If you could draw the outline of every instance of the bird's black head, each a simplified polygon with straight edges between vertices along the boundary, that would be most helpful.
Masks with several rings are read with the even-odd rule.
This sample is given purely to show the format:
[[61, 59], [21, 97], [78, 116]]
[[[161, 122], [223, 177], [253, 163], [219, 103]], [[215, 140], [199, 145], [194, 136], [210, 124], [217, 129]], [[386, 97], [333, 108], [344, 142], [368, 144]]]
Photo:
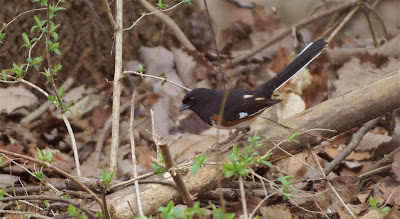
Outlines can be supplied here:
[[200, 106], [205, 107], [209, 102], [211, 97], [216, 96], [211, 93], [216, 91], [204, 88], [197, 88], [187, 93], [182, 100], [182, 103], [180, 107], [179, 112], [184, 111], [182, 110], [190, 109], [196, 113], [198, 114], [198, 110]]

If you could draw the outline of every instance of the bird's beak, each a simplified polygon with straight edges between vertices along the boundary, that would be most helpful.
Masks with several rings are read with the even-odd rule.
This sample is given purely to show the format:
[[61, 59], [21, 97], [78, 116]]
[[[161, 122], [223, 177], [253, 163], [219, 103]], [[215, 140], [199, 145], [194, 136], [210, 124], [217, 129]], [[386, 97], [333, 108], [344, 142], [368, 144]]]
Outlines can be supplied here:
[[181, 104], [180, 109], [179, 107], [179, 112], [183, 111], [190, 108], [191, 107], [187, 104]]

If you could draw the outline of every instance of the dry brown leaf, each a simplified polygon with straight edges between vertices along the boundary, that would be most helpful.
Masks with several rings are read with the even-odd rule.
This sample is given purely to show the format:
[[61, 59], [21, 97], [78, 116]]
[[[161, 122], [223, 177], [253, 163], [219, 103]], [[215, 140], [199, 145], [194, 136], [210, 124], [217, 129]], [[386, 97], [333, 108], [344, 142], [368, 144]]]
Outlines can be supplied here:
[[[309, 179], [321, 177], [320, 172], [319, 174], [318, 169], [315, 164], [313, 157], [306, 151], [297, 154], [292, 157], [278, 161], [274, 166], [277, 171], [285, 175], [293, 176], [295, 180], [305, 179]], [[318, 157], [320, 163], [323, 168], [324, 166], [324, 160]], [[313, 168], [308, 167], [304, 164], [307, 164]], [[296, 186], [300, 186], [299, 182]]]
[[399, 182], [394, 178], [397, 176], [389, 176], [379, 181], [376, 185], [382, 193], [381, 195], [374, 196], [375, 197], [381, 197], [385, 200], [382, 201], [378, 200], [379, 203], [387, 202], [388, 204], [393, 205], [393, 204], [400, 205], [400, 182]]
[[[371, 153], [369, 152], [353, 152], [345, 158], [345, 160], [350, 161], [357, 160], [355, 161], [360, 161], [367, 160], [371, 158]], [[324, 152], [332, 159], [333, 159], [339, 155], [342, 150], [342, 149], [330, 147], [324, 147]]]
[[262, 207], [260, 209], [260, 214], [264, 217], [262, 218], [279, 219], [291, 219], [293, 218], [291, 213], [289, 209], [286, 205], [274, 205], [270, 206]]
[[19, 108], [20, 107], [27, 107], [33, 104], [38, 102], [38, 100], [36, 96], [31, 92], [29, 90], [22, 86], [13, 86], [5, 88], [0, 88], [0, 112], [5, 111], [6, 113], [10, 113], [15, 109]]
[[357, 193], [357, 196], [358, 199], [362, 204], [367, 203], [367, 199], [369, 198], [371, 194], [371, 190], [365, 190], [361, 191], [358, 195]]
[[395, 205], [395, 206], [392, 207], [390, 211], [386, 216], [385, 219], [396, 219], [400, 218], [400, 212], [398, 208], [399, 207]]
[[335, 91], [332, 93], [331, 98], [340, 96], [350, 91], [362, 86], [373, 82], [377, 80], [386, 74], [386, 72], [380, 71], [370, 71], [369, 69], [373, 67], [372, 64], [365, 63], [361, 63], [360, 59], [356, 58], [352, 58], [351, 60], [343, 65], [343, 67], [338, 70], [339, 79], [334, 81], [333, 84]]
[[391, 170], [397, 177], [397, 181], [400, 181], [400, 152], [396, 152], [394, 156], [392, 164], [392, 168]]
[[339, 207], [336, 209], [338, 214], [339, 214], [340, 219], [352, 219], [351, 215], [349, 215], [349, 213], [341, 207]]

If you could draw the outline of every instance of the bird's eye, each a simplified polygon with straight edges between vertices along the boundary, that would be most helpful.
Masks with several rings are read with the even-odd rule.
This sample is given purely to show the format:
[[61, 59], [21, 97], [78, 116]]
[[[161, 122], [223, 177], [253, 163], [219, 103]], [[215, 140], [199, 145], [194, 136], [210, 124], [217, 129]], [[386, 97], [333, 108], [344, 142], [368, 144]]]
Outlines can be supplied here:
[[189, 100], [189, 101], [193, 101], [194, 99], [194, 97], [190, 97]]

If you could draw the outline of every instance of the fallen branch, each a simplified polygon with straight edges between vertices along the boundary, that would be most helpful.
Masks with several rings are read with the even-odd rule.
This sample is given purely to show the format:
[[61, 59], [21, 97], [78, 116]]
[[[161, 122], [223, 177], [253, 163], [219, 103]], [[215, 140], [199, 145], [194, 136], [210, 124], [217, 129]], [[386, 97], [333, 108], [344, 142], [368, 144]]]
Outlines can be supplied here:
[[[304, 145], [314, 146], [320, 143], [324, 137], [329, 138], [353, 128], [359, 127], [365, 123], [379, 116], [392, 111], [400, 107], [400, 102], [397, 97], [400, 96], [400, 70], [373, 83], [348, 93], [346, 95], [326, 101], [303, 112], [282, 121], [281, 124], [292, 128], [292, 130], [276, 124], [269, 124], [259, 131], [259, 135], [265, 138], [271, 136], [266, 145], [258, 150], [259, 154], [264, 154], [276, 145], [270, 142], [280, 141], [286, 139], [294, 133], [293, 129], [302, 131], [307, 130], [316, 129], [300, 135], [295, 139], [301, 143], [291, 142], [284, 142], [279, 146], [286, 151], [300, 151], [304, 149]], [[141, 187], [141, 192], [143, 211], [145, 215], [150, 215], [156, 212], [157, 207], [167, 204], [169, 200], [178, 200], [179, 194], [176, 189], [163, 185], [152, 184]], [[203, 166], [195, 176], [188, 171], [184, 178], [189, 190], [192, 194], [199, 193], [217, 188], [217, 178], [224, 176], [213, 166]], [[127, 187], [107, 196], [108, 204], [115, 206], [115, 214], [117, 218], [131, 218], [139, 213], [136, 207], [136, 194], [132, 193], [132, 187]], [[206, 154], [209, 162], [214, 162], [219, 155], [219, 152], [210, 152]], [[281, 150], [274, 149], [272, 159], [279, 156], [283, 153]], [[89, 207], [96, 211], [99, 207], [91, 203]], [[328, 130], [336, 130], [335, 134]], [[128, 201], [132, 207], [132, 211], [129, 206]]]

